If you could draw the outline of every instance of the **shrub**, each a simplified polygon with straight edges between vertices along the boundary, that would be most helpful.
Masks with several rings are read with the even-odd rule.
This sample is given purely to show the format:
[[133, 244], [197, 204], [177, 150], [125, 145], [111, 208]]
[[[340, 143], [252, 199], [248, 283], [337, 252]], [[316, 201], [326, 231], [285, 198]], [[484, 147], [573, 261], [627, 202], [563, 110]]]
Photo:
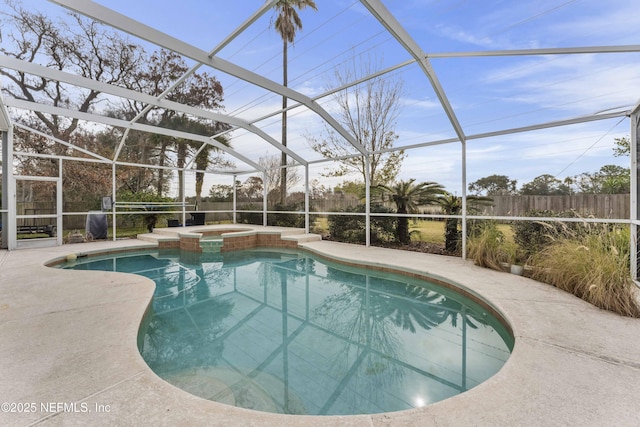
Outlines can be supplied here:
[[[147, 213], [143, 214], [120, 215], [120, 219], [124, 222], [126, 226], [133, 227], [146, 227], [150, 233], [159, 220], [172, 215], [165, 214], [157, 214], [152, 212], [157, 211], [167, 211], [174, 210], [176, 207], [156, 206], [150, 204], [148, 207], [142, 206], [134, 208], [119, 208], [118, 211], [121, 212], [126, 211], [139, 212], [144, 209]], [[151, 203], [160, 202], [173, 202], [172, 198], [157, 196], [154, 192], [148, 191], [133, 192], [131, 191], [120, 191], [117, 196], [118, 202], [147, 202]]]
[[[365, 217], [360, 215], [330, 215], [328, 219], [328, 228], [332, 239], [349, 243], [364, 243], [366, 239], [365, 231], [366, 223]], [[397, 218], [391, 217], [371, 217], [371, 242], [394, 241], [395, 237]], [[346, 208], [337, 212], [365, 213], [365, 205], [361, 204], [354, 207]], [[371, 213], [393, 213], [393, 210], [379, 205], [371, 205]]]
[[586, 224], [582, 233], [575, 233], [557, 238], [534, 258], [535, 268], [531, 278], [547, 283], [571, 293], [600, 308], [618, 313], [625, 316], [640, 317], [640, 309], [636, 297], [636, 289], [630, 274], [629, 259], [629, 228], [612, 227], [605, 225]]
[[[526, 254], [530, 256], [542, 250], [559, 237], [573, 235], [582, 227], [582, 223], [554, 221], [515, 221], [512, 227], [514, 232], [514, 241]], [[577, 214], [573, 211], [562, 212], [558, 213], [553, 211], [545, 210], [534, 210], [526, 213], [525, 216], [532, 217], [553, 217], [576, 218]]]
[[[258, 225], [263, 225], [263, 214], [260, 212], [237, 212], [237, 222], [240, 223]], [[262, 211], [262, 205], [247, 204], [247, 205], [238, 206], [238, 210], [258, 211]]]
[[[298, 228], [304, 228], [305, 224], [305, 218], [304, 214], [284, 213], [269, 213], [267, 216], [267, 224], [271, 226], [293, 227]], [[273, 210], [280, 211], [288, 211], [293, 212], [304, 211], [304, 206], [300, 203], [291, 203], [293, 204], [284, 205], [276, 204]]]
[[[269, 213], [267, 216], [267, 224], [271, 226], [293, 227], [298, 228], [304, 228], [305, 224], [305, 217], [303, 214], [283, 213]], [[261, 211], [259, 212], [238, 212], [237, 217], [237, 222], [246, 224], [261, 225], [263, 224], [263, 215], [262, 213], [263, 205], [249, 204], [247, 205], [239, 206], [237, 210]], [[284, 205], [277, 204], [274, 208], [274, 210], [281, 211], [301, 211], [301, 204], [294, 204]]]

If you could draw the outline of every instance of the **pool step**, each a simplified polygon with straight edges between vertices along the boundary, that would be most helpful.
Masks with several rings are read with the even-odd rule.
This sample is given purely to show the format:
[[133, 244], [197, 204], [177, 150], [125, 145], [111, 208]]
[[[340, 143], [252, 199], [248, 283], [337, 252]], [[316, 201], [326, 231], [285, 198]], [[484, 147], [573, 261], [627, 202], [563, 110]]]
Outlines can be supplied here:
[[293, 235], [282, 235], [281, 239], [284, 240], [293, 240], [298, 242], [299, 243], [311, 242], [316, 241], [321, 241], [322, 237], [318, 234], [297, 234]]
[[211, 253], [219, 253], [223, 245], [223, 241], [222, 237], [216, 238], [212, 238], [204, 238], [200, 239], [200, 245], [202, 252]]

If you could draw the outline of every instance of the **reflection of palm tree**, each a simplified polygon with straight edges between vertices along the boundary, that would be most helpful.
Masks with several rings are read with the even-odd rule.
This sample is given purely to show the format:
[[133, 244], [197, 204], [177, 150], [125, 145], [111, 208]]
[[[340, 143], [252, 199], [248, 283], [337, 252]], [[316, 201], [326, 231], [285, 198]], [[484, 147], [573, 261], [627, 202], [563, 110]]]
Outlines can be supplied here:
[[464, 320], [465, 324], [473, 329], [477, 329], [479, 325], [487, 325], [487, 321], [477, 313], [468, 308], [460, 302], [452, 298], [445, 298], [441, 305], [447, 308], [445, 321], [448, 317], [452, 327], [457, 328], [458, 324], [458, 317], [460, 317]]
[[410, 300], [406, 300], [392, 297], [386, 297], [382, 294], [372, 293], [371, 297], [376, 302], [372, 309], [376, 311], [376, 317], [384, 318], [387, 317], [392, 321], [395, 326], [400, 327], [413, 333], [417, 332], [414, 323], [426, 331], [437, 326], [443, 322], [443, 316], [446, 316], [446, 312], [425, 307], [425, 303], [434, 304], [441, 304], [444, 297], [440, 294], [427, 289], [406, 284], [403, 288], [403, 295], [407, 296]]
[[[373, 277], [368, 277], [355, 273], [351, 273], [328, 266], [327, 278], [343, 282], [347, 277], [350, 283], [359, 283], [360, 286], [343, 285], [346, 292], [328, 297], [324, 304], [315, 309], [328, 311], [347, 303], [347, 307], [365, 307], [365, 299], [368, 299], [368, 308], [374, 322], [382, 322], [388, 319], [396, 326], [415, 333], [416, 329], [414, 323], [426, 330], [433, 328], [444, 322], [448, 316], [448, 312], [437, 308], [444, 305], [446, 298], [441, 294], [426, 288], [390, 280]], [[363, 286], [368, 280], [369, 289]]]
[[[341, 336], [344, 347], [334, 361], [334, 369], [338, 371], [336, 375], [351, 375], [356, 364], [360, 374], [351, 376], [350, 382], [371, 391], [369, 398], [375, 399], [376, 390], [397, 386], [406, 373], [402, 362], [404, 358], [399, 328], [413, 333], [434, 328], [450, 319], [455, 326], [458, 314], [467, 310], [464, 305], [459, 302], [431, 289], [406, 283], [378, 277], [366, 276], [349, 271], [328, 266], [327, 279], [341, 283], [341, 292], [327, 297], [314, 310], [314, 321]], [[461, 314], [472, 328], [477, 328], [476, 324], [465, 314]], [[325, 408], [332, 404], [331, 399]]]

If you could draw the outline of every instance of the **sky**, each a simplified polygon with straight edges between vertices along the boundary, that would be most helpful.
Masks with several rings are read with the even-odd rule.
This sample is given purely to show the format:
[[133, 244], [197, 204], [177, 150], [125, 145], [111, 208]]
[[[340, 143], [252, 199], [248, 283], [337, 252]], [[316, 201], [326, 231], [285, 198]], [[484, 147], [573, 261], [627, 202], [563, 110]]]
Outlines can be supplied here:
[[[430, 62], [465, 134], [469, 136], [589, 115], [605, 110], [630, 108], [640, 100], [640, 53], [605, 53], [599, 54], [430, 58]], [[596, 46], [640, 45], [640, 14], [632, 0], [542, 0], [535, 2], [500, 0], [388, 0], [384, 4], [426, 54], [524, 49]], [[594, 172], [606, 164], [629, 165], [629, 158], [613, 158], [614, 139], [629, 136], [629, 119], [619, 118], [489, 138], [467, 140], [467, 183], [492, 174], [506, 175], [521, 185], [544, 173], [562, 179], [585, 172]], [[317, 0], [318, 11], [307, 9], [300, 12], [304, 27], [289, 50], [289, 86], [310, 97], [317, 96], [336, 86], [334, 73], [359, 60], [382, 70], [413, 58], [357, 0]], [[262, 0], [224, 1], [182, 0], [179, 5], [173, 0], [97, 0], [101, 4], [208, 52], [263, 4]], [[453, 138], [456, 134], [424, 72], [414, 62], [385, 77], [402, 83], [401, 109], [395, 128], [398, 148]], [[269, 12], [223, 49], [217, 56], [279, 83], [282, 79], [282, 43], [273, 26], [273, 13]], [[408, 150], [398, 178], [440, 182], [452, 193], [461, 193], [462, 145], [458, 142]], [[252, 121], [280, 109], [282, 98], [217, 70], [206, 69], [220, 80], [225, 92], [224, 113]], [[310, 162], [321, 157], [310, 148], [308, 136], [325, 136], [324, 120], [304, 107], [290, 111], [288, 146]], [[231, 147], [253, 160], [277, 154], [277, 150], [244, 130], [232, 133]], [[324, 176], [331, 164], [313, 165], [309, 176], [330, 188], [345, 179], [358, 179], [357, 175], [335, 179]], [[280, 141], [280, 118], [276, 116], [254, 123]], [[51, 14], [60, 13], [61, 7], [42, 0], [27, 0], [23, 2]], [[317, 101], [329, 113], [338, 112], [330, 96]], [[207, 185], [230, 182], [230, 177], [209, 178]]]

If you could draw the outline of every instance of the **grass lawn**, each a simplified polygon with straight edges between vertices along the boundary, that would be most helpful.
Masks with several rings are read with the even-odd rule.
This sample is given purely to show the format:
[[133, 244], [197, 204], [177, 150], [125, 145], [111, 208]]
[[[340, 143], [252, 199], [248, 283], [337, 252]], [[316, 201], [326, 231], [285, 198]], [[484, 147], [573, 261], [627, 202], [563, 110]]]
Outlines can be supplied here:
[[439, 244], [444, 245], [444, 229], [445, 221], [436, 221], [424, 220], [422, 221], [409, 221], [409, 229], [411, 233], [411, 237], [413, 241], [420, 241], [428, 243]]

